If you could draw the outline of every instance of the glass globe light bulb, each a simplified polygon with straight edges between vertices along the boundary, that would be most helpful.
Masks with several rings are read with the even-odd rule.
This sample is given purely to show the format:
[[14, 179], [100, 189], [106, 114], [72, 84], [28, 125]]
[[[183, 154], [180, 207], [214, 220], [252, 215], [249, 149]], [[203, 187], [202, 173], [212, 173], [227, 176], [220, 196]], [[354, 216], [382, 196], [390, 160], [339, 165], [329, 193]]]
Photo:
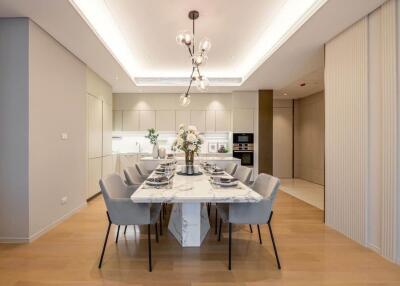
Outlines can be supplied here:
[[200, 76], [196, 82], [196, 85], [198, 89], [199, 90], [203, 92], [206, 91], [209, 85], [209, 80], [204, 76]]
[[201, 66], [201, 65], [205, 65], [208, 59], [208, 57], [206, 55], [202, 54], [197, 54], [192, 57], [192, 63], [194, 67]]
[[194, 38], [192, 34], [188, 31], [180, 31], [176, 37], [176, 42], [180, 45], [191, 45], [193, 38]]
[[179, 99], [180, 105], [183, 106], [188, 106], [190, 103], [190, 95], [184, 94], [182, 94]]
[[200, 41], [199, 46], [199, 50], [203, 52], [207, 52], [206, 53], [211, 49], [211, 42], [208, 38], [204, 38]]

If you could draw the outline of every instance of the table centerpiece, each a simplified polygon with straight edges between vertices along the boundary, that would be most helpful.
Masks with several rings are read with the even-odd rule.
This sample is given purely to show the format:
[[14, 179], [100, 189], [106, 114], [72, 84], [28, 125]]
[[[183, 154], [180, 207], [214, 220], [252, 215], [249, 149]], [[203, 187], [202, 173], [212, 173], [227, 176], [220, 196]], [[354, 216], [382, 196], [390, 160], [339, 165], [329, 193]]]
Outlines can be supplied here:
[[177, 137], [173, 145], [177, 149], [183, 151], [185, 154], [185, 163], [187, 167], [188, 173], [193, 172], [194, 155], [198, 155], [201, 149], [201, 144], [203, 143], [203, 139], [201, 138], [197, 129], [195, 126], [189, 126], [185, 129], [185, 125], [181, 124], [178, 132]]

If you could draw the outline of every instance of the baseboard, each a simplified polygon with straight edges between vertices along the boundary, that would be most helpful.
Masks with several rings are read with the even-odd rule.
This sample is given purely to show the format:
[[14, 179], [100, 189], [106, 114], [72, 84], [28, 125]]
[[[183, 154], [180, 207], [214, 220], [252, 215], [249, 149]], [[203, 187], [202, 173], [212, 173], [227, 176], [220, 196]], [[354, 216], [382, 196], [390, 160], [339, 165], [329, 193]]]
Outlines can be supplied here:
[[375, 252], [379, 254], [380, 254], [380, 248], [377, 246], [373, 244], [367, 244], [368, 249], [369, 248]]
[[0, 243], [3, 244], [18, 244], [29, 243], [29, 239], [28, 237], [24, 238], [5, 237], [0, 237]]
[[37, 232], [29, 237], [29, 242], [32, 242], [41, 236], [46, 233], [50, 230], [55, 227], [59, 224], [63, 222], [70, 217], [83, 208], [87, 206], [87, 204], [85, 201], [83, 204], [77, 207], [66, 214], [60, 218], [56, 220], [47, 226]]

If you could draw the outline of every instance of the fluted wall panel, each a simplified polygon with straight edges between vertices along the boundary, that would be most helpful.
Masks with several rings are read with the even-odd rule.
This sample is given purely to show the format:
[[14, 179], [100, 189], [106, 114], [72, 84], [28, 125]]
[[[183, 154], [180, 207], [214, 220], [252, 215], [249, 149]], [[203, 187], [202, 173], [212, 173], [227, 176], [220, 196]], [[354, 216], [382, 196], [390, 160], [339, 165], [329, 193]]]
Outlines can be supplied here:
[[325, 187], [326, 193], [326, 223], [330, 226], [362, 244], [366, 244], [366, 194], [368, 186], [368, 23], [366, 17], [326, 44], [325, 73], [325, 105], [326, 123], [325, 127], [326, 141], [326, 183]]
[[392, 0], [385, 3], [381, 8], [381, 81], [382, 103], [382, 170], [381, 207], [381, 254], [391, 260], [396, 260], [396, 242], [397, 234], [398, 216], [396, 213], [399, 186], [398, 185], [398, 132], [399, 128], [398, 123], [398, 107], [397, 76], [396, 67], [397, 63], [396, 50], [396, 1]]

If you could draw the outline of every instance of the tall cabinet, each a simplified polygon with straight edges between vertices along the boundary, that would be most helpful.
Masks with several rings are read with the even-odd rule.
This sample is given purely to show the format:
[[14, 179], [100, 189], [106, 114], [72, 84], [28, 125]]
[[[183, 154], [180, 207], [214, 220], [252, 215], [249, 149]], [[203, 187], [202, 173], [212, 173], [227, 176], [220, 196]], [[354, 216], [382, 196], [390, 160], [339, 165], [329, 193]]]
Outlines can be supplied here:
[[87, 107], [87, 122], [88, 136], [87, 140], [88, 144], [88, 175], [87, 198], [89, 199], [95, 195], [100, 191], [98, 182], [102, 178], [113, 172], [112, 143], [113, 114], [112, 111], [112, 93], [111, 86], [90, 69], [87, 69], [86, 77]]

